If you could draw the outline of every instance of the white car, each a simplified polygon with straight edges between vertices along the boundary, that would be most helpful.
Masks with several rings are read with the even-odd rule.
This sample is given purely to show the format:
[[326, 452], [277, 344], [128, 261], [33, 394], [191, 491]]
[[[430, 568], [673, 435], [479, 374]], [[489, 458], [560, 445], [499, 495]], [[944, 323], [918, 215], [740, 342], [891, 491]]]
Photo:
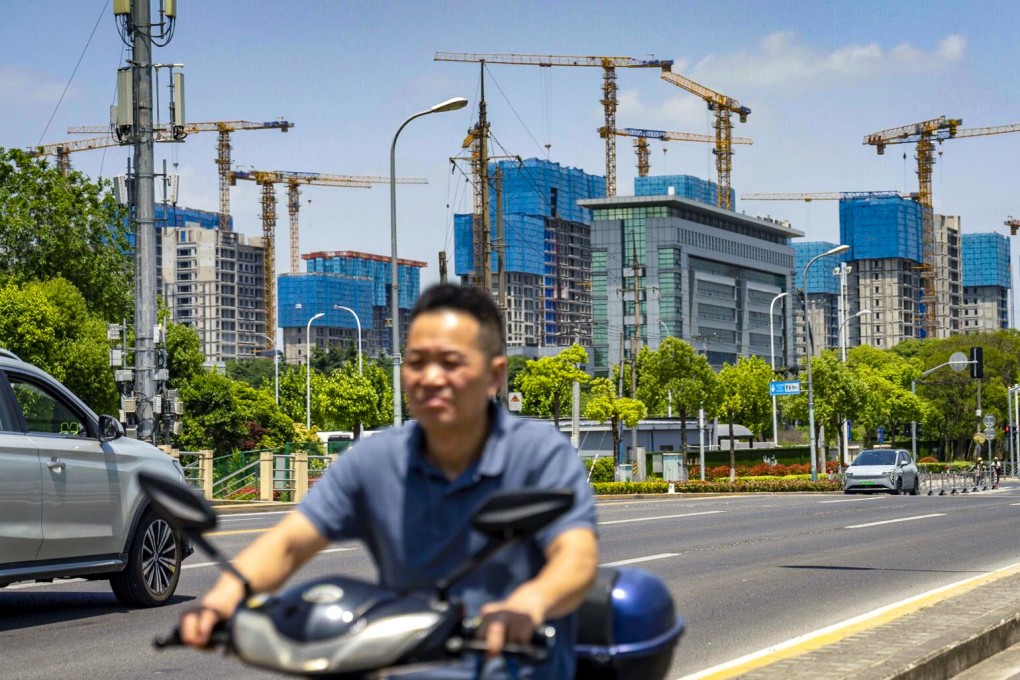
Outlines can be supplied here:
[[908, 451], [900, 449], [878, 448], [861, 451], [845, 472], [844, 493], [878, 491], [896, 495], [906, 493], [917, 496], [920, 484], [918, 470]]

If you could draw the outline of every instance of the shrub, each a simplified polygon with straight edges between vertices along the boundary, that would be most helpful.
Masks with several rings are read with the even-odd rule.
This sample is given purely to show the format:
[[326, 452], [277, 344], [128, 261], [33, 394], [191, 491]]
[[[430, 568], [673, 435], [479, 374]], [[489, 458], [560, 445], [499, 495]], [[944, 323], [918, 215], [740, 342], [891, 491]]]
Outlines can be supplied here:
[[[593, 483], [612, 483], [615, 479], [615, 472], [613, 459], [609, 457], [601, 457], [597, 459], [584, 459], [585, 468], [590, 471], [590, 481]], [[594, 462], [594, 470], [591, 469]]]
[[[798, 476], [782, 478], [775, 477], [739, 478], [732, 483], [727, 480], [702, 481], [698, 479], [692, 479], [687, 482], [674, 484], [675, 491], [681, 493], [722, 493], [745, 492], [813, 492], [842, 490], [842, 483], [838, 480], [821, 479], [817, 482], [811, 482], [809, 478]], [[596, 483], [592, 485], [596, 495], [651, 494], [667, 493], [669, 484], [657, 481], [648, 482], [620, 482]]]

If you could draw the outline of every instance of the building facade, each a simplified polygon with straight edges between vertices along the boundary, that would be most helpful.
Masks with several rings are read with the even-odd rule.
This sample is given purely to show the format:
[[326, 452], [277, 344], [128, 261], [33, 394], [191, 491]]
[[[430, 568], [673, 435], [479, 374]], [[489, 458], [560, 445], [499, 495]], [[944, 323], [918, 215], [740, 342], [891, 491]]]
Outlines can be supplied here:
[[1006, 236], [995, 233], [963, 234], [962, 242], [963, 260], [963, 333], [990, 332], [1010, 328], [1009, 309], [1011, 289], [1011, 267], [1009, 242]]
[[795, 336], [796, 356], [801, 357], [806, 354], [805, 341], [807, 327], [804, 323], [804, 300], [801, 296], [806, 292], [808, 317], [810, 322], [812, 355], [818, 355], [824, 350], [840, 347], [839, 332], [842, 319], [840, 312], [841, 277], [840, 269], [845, 266], [849, 276], [853, 268], [845, 263], [844, 254], [818, 259], [808, 271], [806, 286], [803, 280], [804, 269], [813, 258], [835, 248], [838, 244], [822, 241], [801, 241], [793, 244], [796, 256], [795, 272], [798, 291], [795, 303]]
[[935, 214], [934, 221], [936, 245], [935, 252], [935, 291], [936, 317], [939, 321], [936, 329], [938, 338], [944, 338], [959, 334], [962, 330], [963, 290], [963, 277], [961, 267], [961, 221], [959, 216], [947, 216]]
[[[663, 175], [659, 176], [634, 177], [634, 196], [656, 196], [673, 195], [695, 201], [712, 206], [718, 206], [718, 183], [688, 175]], [[729, 192], [730, 205], [736, 210], [736, 192], [731, 188]]]
[[779, 294], [792, 291], [795, 259], [790, 239], [804, 234], [772, 222], [752, 218], [680, 197], [668, 196], [620, 197], [581, 201], [582, 206], [593, 210], [592, 247], [592, 295], [594, 338], [592, 367], [596, 375], [609, 375], [612, 366], [634, 355], [630, 340], [637, 333], [641, 344], [655, 349], [667, 335], [687, 340], [716, 367], [735, 362], [738, 356], [757, 355], [770, 362], [774, 344], [777, 366], [791, 366], [795, 360], [792, 334], [793, 302], [789, 294], [778, 301], [770, 320], [770, 307]]
[[[591, 212], [577, 204], [579, 200], [605, 196], [604, 178], [544, 160], [531, 158], [521, 161], [500, 161], [491, 165], [490, 175], [498, 168], [502, 176], [503, 264], [506, 282], [506, 305], [507, 343], [511, 352], [524, 348], [563, 347], [576, 341], [590, 347], [591, 329]], [[457, 214], [455, 218], [455, 271], [465, 284], [475, 273], [473, 215]], [[491, 270], [493, 274], [493, 290], [498, 292], [499, 248], [497, 225], [496, 195], [494, 189], [490, 194]]]
[[261, 237], [248, 237], [233, 231], [219, 231], [219, 214], [198, 210], [169, 208], [156, 204], [156, 219], [160, 234], [157, 244], [157, 285], [174, 321], [193, 328], [199, 335], [202, 350], [208, 364], [217, 365], [229, 359], [247, 358], [276, 341], [266, 337], [264, 295], [264, 250]]
[[[279, 295], [278, 311], [284, 340], [284, 355], [287, 361], [304, 361], [307, 351], [307, 323], [312, 316], [323, 312], [326, 316], [314, 322], [310, 329], [311, 343], [325, 349], [336, 344], [356, 344], [357, 323], [361, 323], [362, 351], [365, 356], [392, 355], [391, 304], [392, 259], [386, 256], [352, 251], [331, 251], [303, 254], [307, 272], [298, 274], [285, 274], [278, 277]], [[400, 347], [404, 345], [410, 313], [420, 294], [420, 270], [426, 266], [426, 262], [404, 259], [398, 259], [398, 307], [400, 319]], [[334, 304], [354, 309], [358, 317], [342, 310], [334, 309]]]

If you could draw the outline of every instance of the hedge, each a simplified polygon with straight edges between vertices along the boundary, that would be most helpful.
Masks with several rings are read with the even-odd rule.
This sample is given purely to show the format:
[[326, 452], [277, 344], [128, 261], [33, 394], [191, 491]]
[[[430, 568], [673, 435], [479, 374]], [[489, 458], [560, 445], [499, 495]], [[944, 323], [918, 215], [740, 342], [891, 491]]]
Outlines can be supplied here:
[[[820, 479], [816, 482], [801, 478], [777, 478], [739, 478], [732, 482], [725, 480], [704, 481], [692, 480], [674, 485], [674, 490], [679, 493], [723, 493], [746, 492], [817, 492], [840, 491], [843, 487], [841, 480]], [[649, 481], [645, 482], [603, 482], [591, 484], [596, 495], [663, 494], [668, 492], [669, 485], [661, 481]]]

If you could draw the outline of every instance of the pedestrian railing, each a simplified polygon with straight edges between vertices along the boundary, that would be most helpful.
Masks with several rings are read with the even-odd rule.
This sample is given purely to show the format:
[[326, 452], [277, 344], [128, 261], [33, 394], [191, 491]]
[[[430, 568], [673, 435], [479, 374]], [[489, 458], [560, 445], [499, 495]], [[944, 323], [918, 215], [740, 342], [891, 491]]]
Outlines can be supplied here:
[[178, 459], [183, 469], [187, 483], [202, 490], [208, 499], [240, 501], [300, 501], [312, 486], [338, 456], [317, 454], [321, 449], [313, 444], [307, 448], [289, 445], [281, 448], [238, 452], [214, 456], [212, 451], [185, 452], [165, 447], [166, 452]]
[[999, 472], [984, 466], [974, 466], [970, 468], [947, 470], [939, 472], [927, 471], [920, 471], [921, 490], [926, 491], [927, 495], [952, 495], [973, 493], [997, 488], [999, 481]]

